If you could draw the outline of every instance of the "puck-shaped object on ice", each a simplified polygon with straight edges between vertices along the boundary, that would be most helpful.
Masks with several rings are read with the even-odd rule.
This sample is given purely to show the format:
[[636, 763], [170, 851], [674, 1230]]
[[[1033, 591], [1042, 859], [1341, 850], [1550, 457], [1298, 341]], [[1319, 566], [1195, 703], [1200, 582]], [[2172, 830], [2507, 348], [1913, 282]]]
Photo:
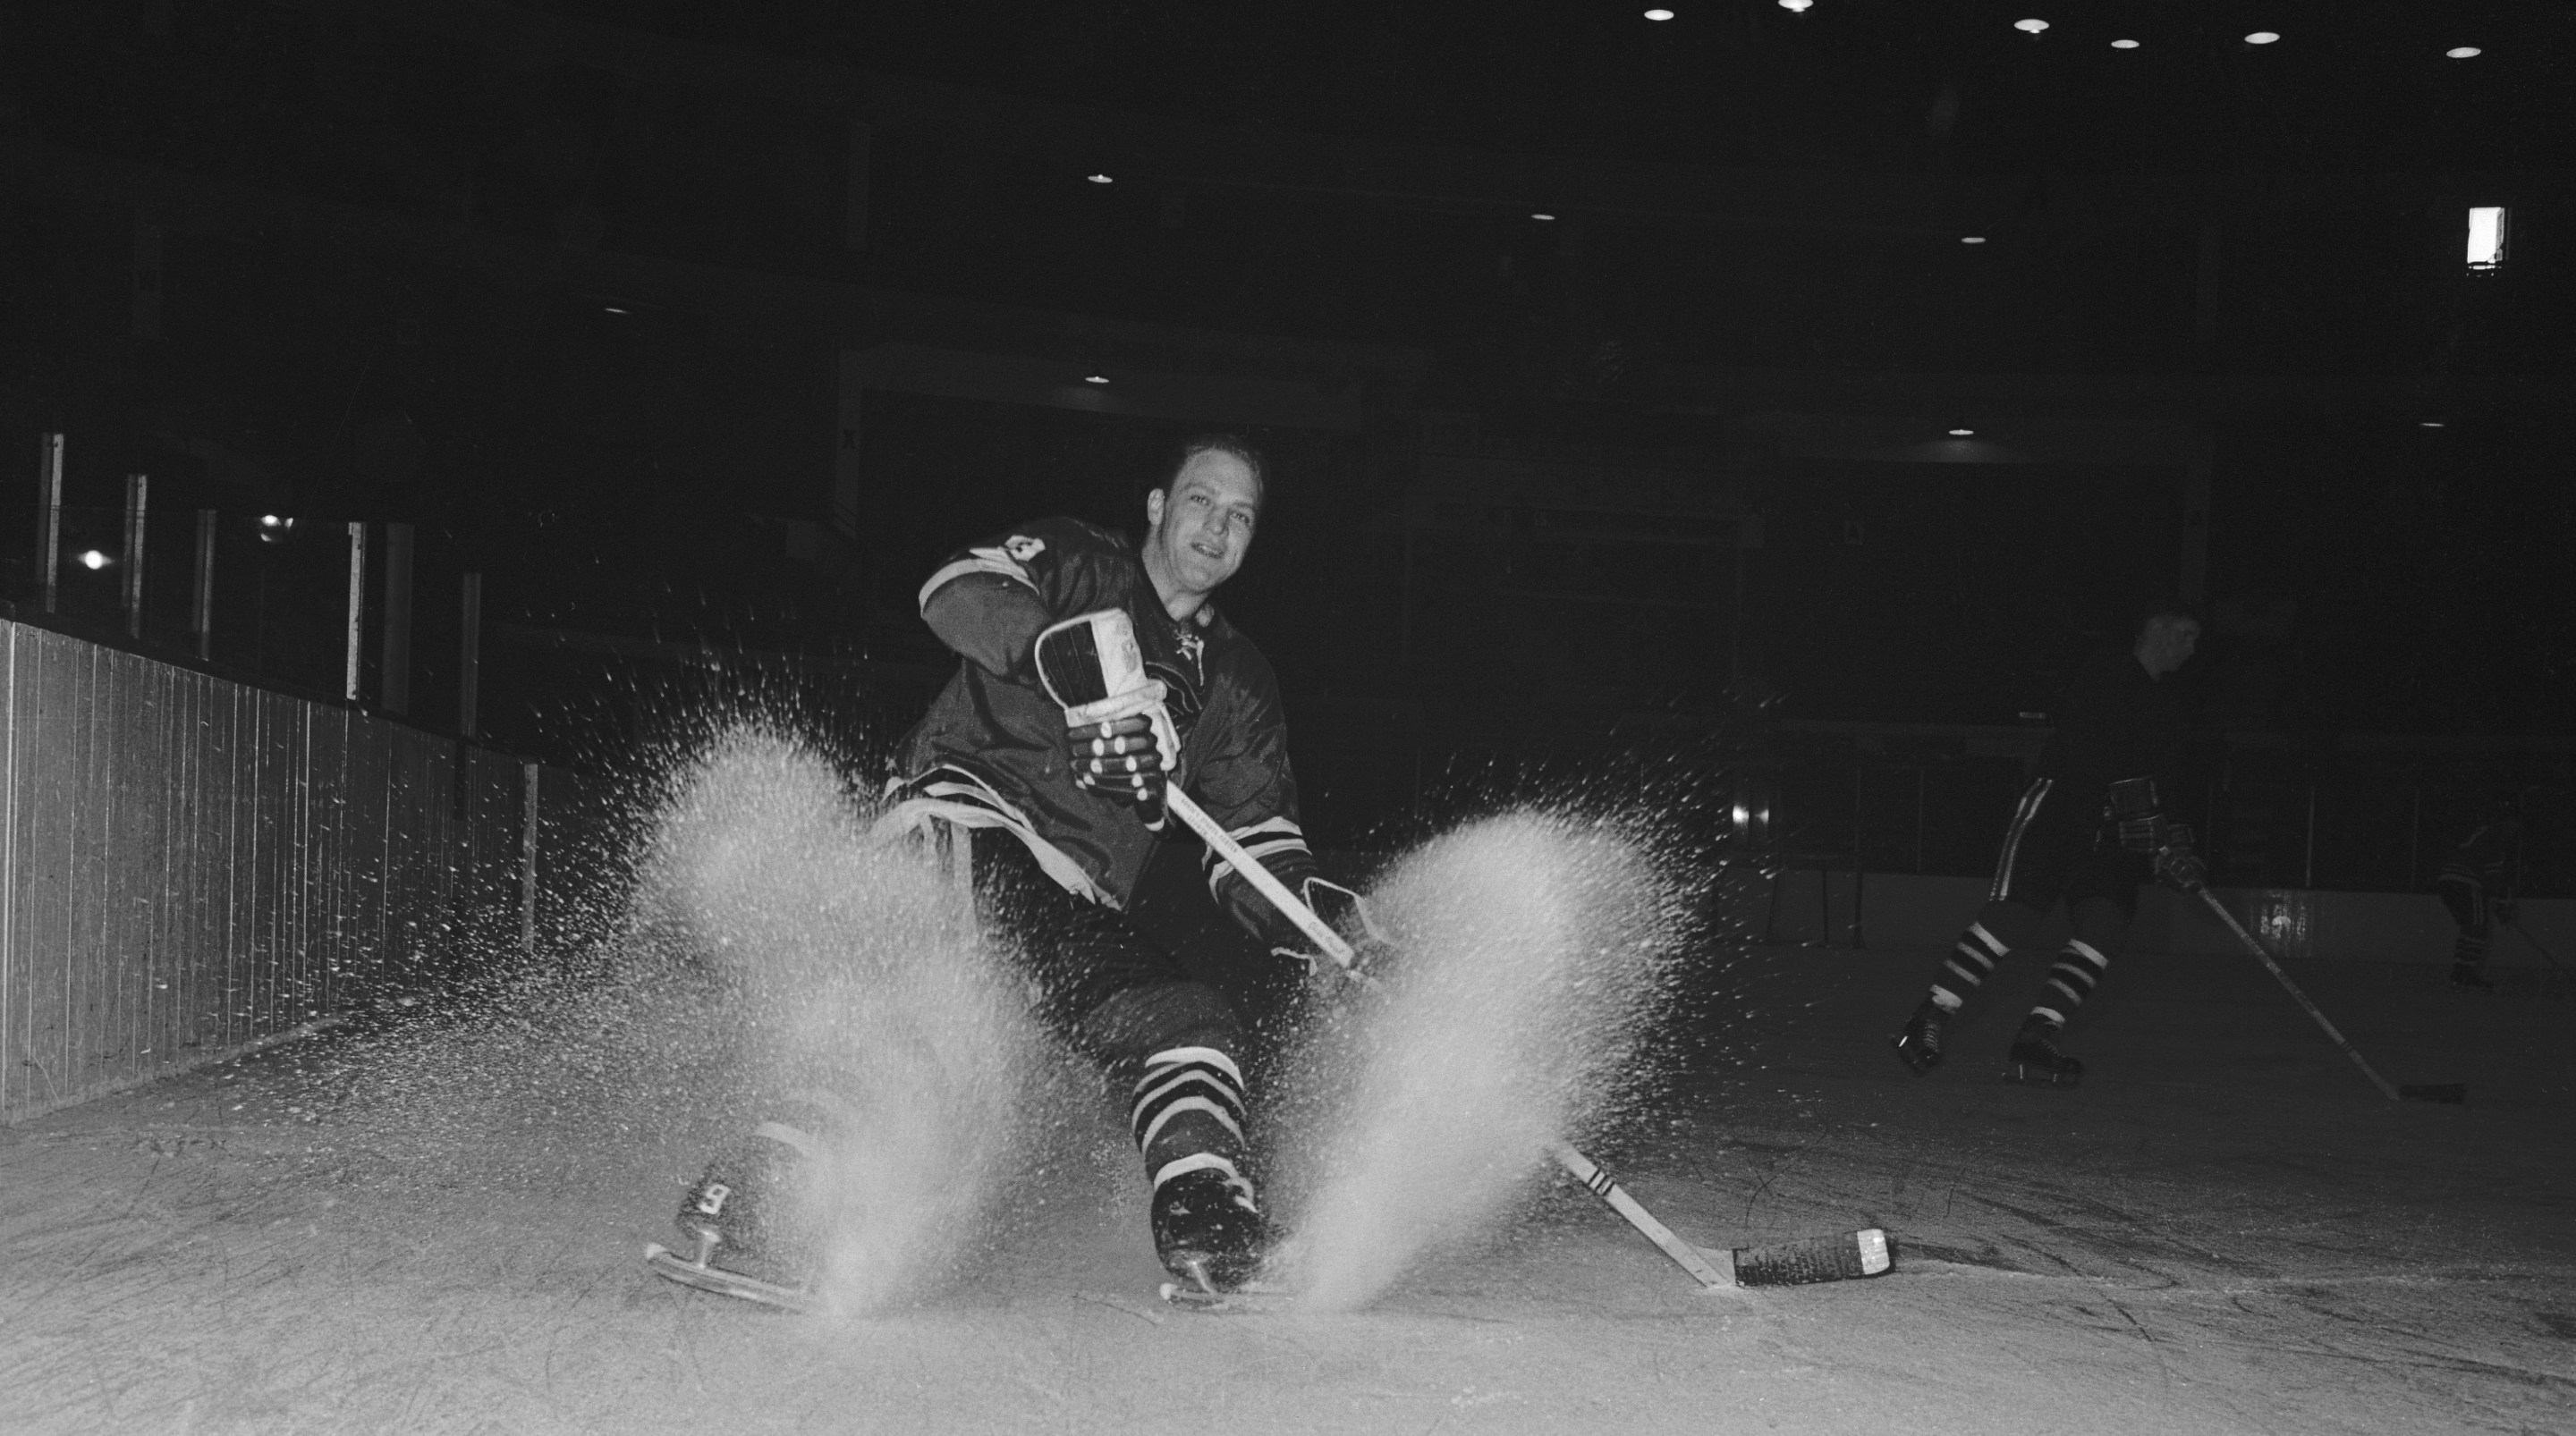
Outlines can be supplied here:
[[1825, 1237], [1734, 1250], [1732, 1254], [1735, 1282], [1741, 1286], [1790, 1285], [1881, 1276], [1893, 1267], [1893, 1247], [1884, 1229], [1872, 1228]]

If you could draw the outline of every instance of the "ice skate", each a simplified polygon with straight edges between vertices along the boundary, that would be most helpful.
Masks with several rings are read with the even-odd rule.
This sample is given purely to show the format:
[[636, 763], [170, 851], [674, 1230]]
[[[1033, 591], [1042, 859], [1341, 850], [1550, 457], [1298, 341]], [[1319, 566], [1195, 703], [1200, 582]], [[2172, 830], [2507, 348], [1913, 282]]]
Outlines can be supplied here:
[[2486, 977], [2477, 965], [2465, 963], [2454, 963], [2449, 984], [2454, 991], [2486, 993], [2495, 991], [2496, 985]]
[[1890, 1037], [1890, 1044], [1898, 1058], [1918, 1077], [1926, 1075], [1942, 1061], [1943, 1026], [1950, 1014], [1927, 997], [1918, 1007], [1900, 1032]]
[[1181, 1293], [1213, 1299], [1244, 1291], [1261, 1262], [1267, 1243], [1267, 1227], [1248, 1182], [1227, 1167], [1210, 1167], [1184, 1172], [1161, 1183], [1154, 1192], [1150, 1220], [1159, 1258], [1182, 1286], [1165, 1294], [1177, 1300]]
[[2041, 1019], [2025, 1020], [2010, 1049], [2003, 1075], [2007, 1081], [2059, 1087], [2074, 1087], [2080, 1083], [2084, 1070], [2082, 1062], [2061, 1052], [2054, 1042], [2059, 1028]]
[[686, 1194], [675, 1222], [681, 1239], [676, 1249], [648, 1243], [645, 1259], [656, 1273], [684, 1285], [794, 1310], [810, 1306], [820, 1244], [812, 1186], [820, 1162], [820, 1111], [800, 1104], [786, 1114], [802, 1122], [764, 1121], [745, 1138], [721, 1151]]

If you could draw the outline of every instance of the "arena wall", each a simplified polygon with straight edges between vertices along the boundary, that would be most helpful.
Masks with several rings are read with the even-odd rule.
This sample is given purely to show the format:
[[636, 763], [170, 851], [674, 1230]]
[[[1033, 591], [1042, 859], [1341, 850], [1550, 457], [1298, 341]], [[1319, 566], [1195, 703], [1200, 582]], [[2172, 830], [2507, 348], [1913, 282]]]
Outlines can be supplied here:
[[31, 625], [0, 620], [0, 1032], [0, 1125], [242, 1052], [386, 999], [537, 950], [563, 927], [559, 907], [580, 848], [598, 839], [597, 800], [578, 777], [326, 702], [279, 694]]

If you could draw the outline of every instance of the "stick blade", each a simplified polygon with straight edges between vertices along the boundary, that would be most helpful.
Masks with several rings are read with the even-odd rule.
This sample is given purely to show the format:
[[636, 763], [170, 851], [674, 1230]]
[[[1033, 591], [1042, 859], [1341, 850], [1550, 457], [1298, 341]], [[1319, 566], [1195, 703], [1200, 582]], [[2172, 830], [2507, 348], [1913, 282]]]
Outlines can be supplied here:
[[2398, 1088], [2400, 1099], [2432, 1102], [2453, 1105], [2465, 1104], [2466, 1098], [2465, 1083], [2415, 1084], [2402, 1085]]
[[1739, 1286], [1791, 1285], [1865, 1278], [1882, 1275], [1893, 1268], [1894, 1246], [1883, 1229], [1871, 1228], [1829, 1236], [1734, 1250], [1732, 1256], [1735, 1279]]

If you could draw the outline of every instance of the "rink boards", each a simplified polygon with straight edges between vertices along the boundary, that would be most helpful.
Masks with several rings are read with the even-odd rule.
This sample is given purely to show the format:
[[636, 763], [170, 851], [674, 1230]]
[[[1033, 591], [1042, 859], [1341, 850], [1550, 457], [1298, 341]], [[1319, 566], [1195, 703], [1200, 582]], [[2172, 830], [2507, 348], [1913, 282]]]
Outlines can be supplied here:
[[0, 1074], [0, 1125], [195, 1065], [534, 945], [542, 851], [550, 846], [544, 799], [563, 800], [578, 781], [508, 757], [335, 705], [278, 694], [13, 621], [0, 624]]

